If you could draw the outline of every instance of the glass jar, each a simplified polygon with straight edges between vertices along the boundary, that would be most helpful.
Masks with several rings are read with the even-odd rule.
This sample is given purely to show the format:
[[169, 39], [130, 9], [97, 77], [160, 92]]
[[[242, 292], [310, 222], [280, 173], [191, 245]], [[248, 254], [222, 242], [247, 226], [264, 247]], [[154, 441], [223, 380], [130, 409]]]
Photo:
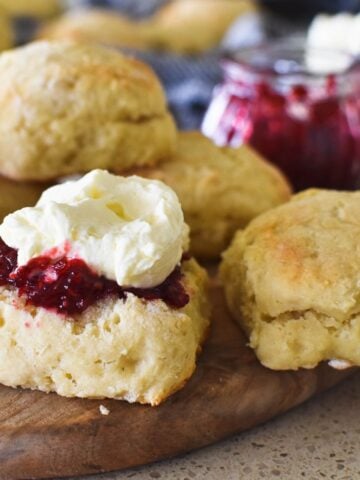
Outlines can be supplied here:
[[[224, 83], [215, 89], [214, 96], [203, 122], [203, 132], [219, 145], [239, 146], [243, 143], [249, 143], [269, 160], [280, 167], [292, 182], [296, 190], [312, 187], [347, 189], [360, 188], [360, 67], [353, 57], [343, 52], [329, 51], [310, 51], [305, 49], [305, 42], [283, 42], [247, 49], [223, 59]], [[327, 69], [331, 73], [321, 73]]]

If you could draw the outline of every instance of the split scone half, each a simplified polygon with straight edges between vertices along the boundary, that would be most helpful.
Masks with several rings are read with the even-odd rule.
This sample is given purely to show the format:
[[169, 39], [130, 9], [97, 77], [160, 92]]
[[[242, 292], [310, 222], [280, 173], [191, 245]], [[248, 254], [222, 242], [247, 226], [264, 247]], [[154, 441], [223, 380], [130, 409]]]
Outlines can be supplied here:
[[179, 132], [176, 153], [159, 166], [135, 171], [140, 175], [150, 178], [161, 180], [175, 190], [181, 202], [186, 221], [190, 227], [191, 251], [196, 257], [207, 260], [217, 259], [229, 245], [235, 232], [240, 228], [244, 228], [252, 219], [264, 212], [289, 200], [291, 195], [291, 188], [282, 173], [274, 166], [267, 162], [247, 144], [237, 148], [219, 147], [199, 132]]
[[186, 256], [188, 231], [177, 196], [162, 183], [134, 177], [122, 178], [97, 169], [75, 182], [68, 182], [46, 190], [35, 207], [22, 209], [7, 217], [0, 227], [0, 382], [7, 386], [37, 389], [70, 397], [100, 398], [105, 397], [157, 405], [183, 386], [195, 369], [196, 359], [209, 327], [208, 275], [195, 261]]
[[319, 190], [308, 190], [293, 197], [291, 201], [258, 217], [244, 230], [238, 232], [230, 248], [225, 252], [221, 272], [229, 307], [234, 316], [247, 333], [259, 359], [265, 366], [279, 370], [315, 367], [320, 361], [330, 361], [331, 366], [340, 367], [360, 364], [360, 193]]
[[98, 168], [120, 171], [136, 166], [154, 165], [174, 152], [176, 141], [176, 128], [167, 107], [165, 95], [159, 80], [151, 68], [141, 62], [105, 47], [83, 43], [42, 41], [33, 43], [0, 54], [0, 174], [16, 180], [45, 181]]

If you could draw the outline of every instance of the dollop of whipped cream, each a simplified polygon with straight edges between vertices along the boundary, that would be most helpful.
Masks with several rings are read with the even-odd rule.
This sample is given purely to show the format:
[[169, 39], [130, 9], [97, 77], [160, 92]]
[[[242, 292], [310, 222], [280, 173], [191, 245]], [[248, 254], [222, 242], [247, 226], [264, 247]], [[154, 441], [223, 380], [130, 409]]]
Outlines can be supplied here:
[[180, 262], [183, 252], [187, 250], [189, 241], [189, 229], [185, 222], [179, 200], [173, 190], [160, 181], [150, 180], [135, 176], [123, 177], [113, 175], [103, 170], [94, 170], [76, 181], [70, 181], [50, 188], [44, 192], [35, 207], [25, 208], [8, 215], [0, 226], [0, 236], [8, 246], [18, 249], [18, 265], [24, 265], [32, 258], [42, 255], [55, 256], [64, 251], [70, 257], [81, 258], [99, 274], [117, 282], [120, 286], [127, 287], [149, 288], [161, 284]]

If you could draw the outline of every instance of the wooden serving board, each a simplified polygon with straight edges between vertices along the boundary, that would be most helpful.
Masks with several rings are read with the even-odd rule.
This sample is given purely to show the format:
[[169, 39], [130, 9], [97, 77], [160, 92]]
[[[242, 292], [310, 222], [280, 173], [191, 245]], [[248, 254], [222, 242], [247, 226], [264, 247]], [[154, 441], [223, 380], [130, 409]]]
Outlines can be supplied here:
[[[266, 369], [259, 364], [251, 350], [247, 348], [244, 336], [227, 313], [221, 289], [214, 284], [212, 294], [214, 304], [213, 325], [210, 337], [199, 360], [196, 372], [185, 388], [158, 407], [131, 405], [121, 401], [66, 399], [56, 395], [0, 387], [0, 480], [37, 479], [92, 474], [126, 468], [156, 461], [208, 445], [237, 432], [248, 429], [284, 412], [306, 400], [315, 394], [337, 383], [353, 372], [338, 372], [324, 365], [314, 370], [294, 372], [276, 372]], [[111, 411], [108, 416], [101, 415], [98, 408], [102, 403]]]

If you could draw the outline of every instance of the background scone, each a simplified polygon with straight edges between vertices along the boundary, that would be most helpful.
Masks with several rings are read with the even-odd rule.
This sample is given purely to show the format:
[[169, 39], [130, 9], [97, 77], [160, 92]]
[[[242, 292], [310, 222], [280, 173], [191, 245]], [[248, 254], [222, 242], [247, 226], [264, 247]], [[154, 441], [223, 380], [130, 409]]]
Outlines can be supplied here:
[[149, 22], [153, 28], [153, 43], [157, 48], [171, 51], [181, 54], [197, 54], [218, 46], [222, 38], [233, 21], [242, 14], [254, 11], [255, 7], [254, 2], [247, 0], [175, 0], [162, 8], [153, 16]]
[[71, 11], [43, 26], [38, 33], [38, 37], [42, 39], [55, 40], [72, 40], [122, 46], [137, 49], [145, 49], [149, 47], [149, 43], [147, 23], [133, 21], [113, 11], [97, 9], [80, 9]]
[[140, 174], [149, 178], [155, 178], [163, 181], [175, 190], [181, 202], [186, 221], [190, 227], [191, 243], [191, 252], [197, 257], [208, 259], [217, 258], [229, 244], [236, 230], [245, 226], [257, 215], [288, 200], [291, 194], [290, 187], [281, 173], [274, 167], [265, 161], [246, 144], [238, 149], [226, 148], [219, 148], [199, 132], [181, 132], [179, 136], [176, 154], [160, 166], [152, 169], [141, 169]]
[[21, 208], [34, 205], [38, 200], [42, 193], [49, 185], [44, 184], [24, 183], [15, 182], [0, 176], [0, 223], [5, 216]]
[[183, 263], [183, 283], [191, 299], [184, 308], [177, 310], [167, 306], [162, 300], [146, 301], [131, 294], [125, 300], [108, 299], [93, 306], [80, 315], [65, 317], [41, 308], [26, 306], [14, 290], [0, 286], [0, 312], [1, 322], [0, 345], [0, 382], [8, 386], [37, 389], [47, 392], [56, 392], [63, 396], [71, 397], [100, 398], [104, 397], [157, 405], [183, 386], [195, 369], [196, 356], [204, 340], [208, 325], [207, 274], [193, 259]]
[[44, 180], [98, 168], [122, 170], [137, 165], [155, 164], [173, 152], [176, 139], [176, 131], [172, 118], [167, 109], [165, 96], [159, 81], [149, 66], [114, 51], [98, 46], [64, 42], [50, 42], [42, 41], [4, 53], [0, 58], [0, 174], [18, 180]]
[[10, 48], [14, 45], [14, 37], [15, 37], [11, 22], [9, 17], [4, 10], [0, 6], [0, 51], [6, 50]]
[[230, 309], [238, 321], [245, 329], [260, 361], [268, 367], [281, 370], [285, 369], [312, 368], [322, 361], [336, 359], [360, 365], [360, 250], [359, 246], [360, 224], [360, 193], [312, 190], [293, 196], [292, 201], [258, 217], [243, 231], [238, 233], [229, 249], [225, 252], [221, 272]]
[[54, 15], [60, 11], [61, 12], [62, 0], [0, 0], [0, 7], [4, 9], [9, 15], [19, 17], [26, 17], [45, 18]]
[[69, 13], [43, 27], [39, 32], [39, 37], [49, 39], [72, 39], [102, 43], [142, 49], [162, 50], [179, 54], [196, 54], [217, 47], [229, 26], [239, 15], [255, 10], [254, 3], [249, 0], [175, 0], [162, 8], [150, 18], [140, 21], [135, 21], [118, 14], [98, 9], [82, 10]]

